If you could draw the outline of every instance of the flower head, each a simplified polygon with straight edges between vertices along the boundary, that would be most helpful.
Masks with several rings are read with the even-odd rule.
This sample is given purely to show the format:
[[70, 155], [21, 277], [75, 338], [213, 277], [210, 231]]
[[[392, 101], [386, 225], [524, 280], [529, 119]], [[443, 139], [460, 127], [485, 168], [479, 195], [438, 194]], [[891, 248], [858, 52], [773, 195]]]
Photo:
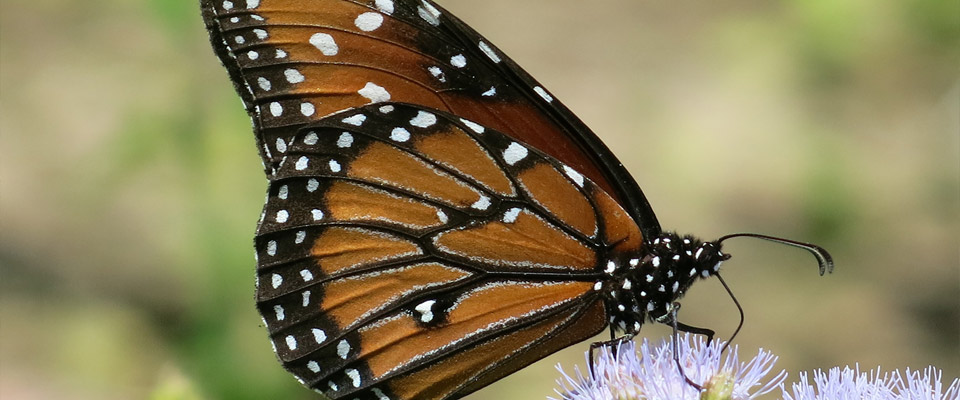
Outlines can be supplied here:
[[[656, 399], [697, 400], [701, 399], [734, 400], [753, 399], [778, 387], [787, 374], [782, 370], [771, 379], [765, 379], [772, 369], [777, 357], [761, 349], [756, 356], [747, 362], [740, 362], [734, 345], [726, 356], [720, 353], [724, 342], [716, 341], [707, 344], [701, 336], [685, 334], [679, 338], [678, 353], [683, 372], [678, 369], [673, 356], [671, 339], [666, 339], [654, 347], [645, 338], [638, 353], [634, 341], [625, 341], [612, 348], [606, 347], [597, 350], [598, 358], [593, 363], [592, 373], [585, 375], [576, 367], [574, 377], [564, 373], [564, 378], [557, 382], [562, 388], [556, 391], [562, 400]], [[704, 387], [703, 393], [685, 381], [684, 375]]]
[[881, 374], [880, 369], [872, 370], [866, 373], [861, 373], [858, 365], [853, 369], [845, 367], [841, 370], [838, 366], [825, 373], [820, 369], [813, 372], [814, 385], [808, 384], [808, 376], [805, 372], [800, 374], [800, 382], [792, 384], [792, 393], [782, 386], [783, 400], [859, 400], [863, 399], [890, 400], [960, 400], [960, 380], [955, 379], [944, 393], [941, 381], [942, 372], [930, 366], [922, 372], [906, 370], [906, 380], [902, 377], [899, 371]]
[[960, 399], [960, 379], [954, 379], [949, 387], [943, 393], [943, 386], [941, 380], [943, 372], [931, 366], [922, 371], [912, 371], [908, 368], [905, 373], [906, 377], [900, 390], [901, 398], [913, 400], [956, 400]]

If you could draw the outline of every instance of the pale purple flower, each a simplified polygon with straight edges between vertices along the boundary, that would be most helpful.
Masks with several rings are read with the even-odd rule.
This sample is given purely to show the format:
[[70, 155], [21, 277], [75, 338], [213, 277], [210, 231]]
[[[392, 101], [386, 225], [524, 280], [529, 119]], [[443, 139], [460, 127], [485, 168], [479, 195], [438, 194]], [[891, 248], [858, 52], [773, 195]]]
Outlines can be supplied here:
[[782, 387], [784, 400], [860, 400], [864, 399], [887, 400], [895, 400], [894, 387], [900, 382], [897, 374], [886, 373], [882, 375], [879, 368], [868, 373], [861, 373], [858, 365], [853, 369], [846, 367], [842, 370], [837, 367], [830, 369], [826, 374], [821, 370], [814, 370], [813, 375], [814, 385], [809, 385], [807, 372], [800, 372], [800, 382], [792, 384], [792, 394]]
[[908, 368], [906, 371], [906, 377], [900, 390], [901, 398], [912, 400], [956, 400], [960, 399], [960, 379], [955, 378], [945, 392], [943, 391], [942, 376], [942, 371], [930, 366], [921, 373], [920, 371], [912, 371]]
[[770, 373], [777, 358], [770, 353], [760, 349], [757, 355], [748, 362], [739, 361], [736, 346], [731, 347], [725, 357], [720, 351], [724, 342], [716, 341], [707, 344], [702, 336], [684, 334], [680, 339], [678, 350], [685, 375], [706, 389], [703, 394], [685, 381], [673, 358], [671, 338], [667, 338], [654, 348], [645, 338], [638, 352], [633, 341], [626, 341], [615, 348], [604, 347], [596, 350], [593, 373], [585, 376], [579, 368], [575, 368], [575, 376], [567, 375], [559, 368], [564, 377], [557, 382], [562, 388], [555, 391], [564, 400], [662, 399], [677, 400], [694, 400], [709, 398], [740, 400], [752, 399], [778, 388], [787, 374], [782, 370], [769, 380], [764, 378]]
[[865, 373], [860, 371], [858, 365], [853, 369], [846, 367], [842, 370], [838, 367], [832, 368], [825, 374], [821, 369], [813, 372], [814, 385], [808, 384], [808, 376], [805, 372], [800, 374], [800, 382], [792, 384], [792, 392], [788, 392], [785, 387], [781, 386], [784, 400], [922, 400], [960, 400], [960, 380], [955, 379], [945, 392], [941, 381], [942, 373], [931, 366], [922, 372], [906, 370], [906, 380], [899, 371], [881, 374], [879, 368]]

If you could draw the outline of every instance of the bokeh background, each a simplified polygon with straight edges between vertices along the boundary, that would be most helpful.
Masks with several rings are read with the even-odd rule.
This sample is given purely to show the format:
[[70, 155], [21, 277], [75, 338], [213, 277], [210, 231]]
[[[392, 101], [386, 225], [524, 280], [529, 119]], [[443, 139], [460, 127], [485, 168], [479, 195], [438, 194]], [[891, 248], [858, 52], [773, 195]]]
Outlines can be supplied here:
[[[730, 232], [762, 232], [819, 243], [833, 252], [838, 267], [832, 276], [818, 277], [814, 260], [803, 251], [752, 240], [730, 241], [726, 276], [747, 312], [747, 324], [737, 341], [745, 357], [762, 347], [782, 356], [778, 364], [796, 379], [798, 371], [859, 363], [862, 368], [943, 367], [946, 381], [960, 375], [960, 8], [957, 0], [827, 0], [670, 2], [643, 0], [448, 0], [440, 2], [505, 50], [571, 108], [611, 146], [641, 184], [665, 226], [711, 239]], [[247, 117], [212, 52], [195, 1], [46, 0], [2, 0], [0, 28], [0, 399], [310, 399], [316, 395], [302, 388], [276, 363], [253, 303], [253, 234], [266, 188]], [[585, 344], [574, 346], [477, 393], [469, 399], [541, 399], [553, 392], [557, 363], [583, 366]], [[683, 320], [728, 337], [737, 324], [737, 312], [716, 281], [698, 284], [683, 304]], [[647, 337], [666, 337], [668, 328], [647, 326]]]

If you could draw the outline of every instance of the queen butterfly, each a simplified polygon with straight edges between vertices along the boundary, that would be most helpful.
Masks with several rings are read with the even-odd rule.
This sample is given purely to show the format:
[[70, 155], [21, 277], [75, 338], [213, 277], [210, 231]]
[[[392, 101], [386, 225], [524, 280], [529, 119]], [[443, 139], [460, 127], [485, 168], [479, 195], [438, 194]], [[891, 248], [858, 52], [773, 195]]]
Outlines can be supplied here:
[[[462, 397], [566, 346], [586, 339], [607, 328], [631, 337], [647, 319], [677, 325], [675, 303], [695, 280], [714, 276], [725, 258], [719, 244], [663, 231], [640, 188], [607, 147], [579, 119], [495, 46], [450, 13], [427, 0], [201, 0], [204, 19], [217, 55], [226, 67], [251, 119], [270, 186], [255, 241], [258, 259], [256, 301], [280, 361], [304, 384], [333, 399], [442, 399]], [[788, 241], [812, 251], [821, 259], [821, 272], [833, 266], [827, 254], [815, 246]]]

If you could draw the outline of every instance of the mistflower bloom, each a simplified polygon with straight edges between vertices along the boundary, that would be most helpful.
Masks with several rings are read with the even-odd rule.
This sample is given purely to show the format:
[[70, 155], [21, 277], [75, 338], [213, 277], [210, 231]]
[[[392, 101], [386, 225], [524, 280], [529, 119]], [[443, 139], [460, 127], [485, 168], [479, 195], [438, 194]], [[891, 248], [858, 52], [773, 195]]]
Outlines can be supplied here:
[[[633, 341], [625, 341], [614, 348], [604, 347], [596, 350], [597, 359], [593, 361], [593, 374], [584, 374], [579, 368], [575, 368], [573, 376], [567, 374], [558, 366], [563, 377], [557, 383], [561, 386], [556, 391], [562, 400], [624, 400], [633, 399], [668, 400], [737, 400], [754, 399], [779, 387], [787, 373], [782, 370], [770, 379], [766, 379], [778, 357], [760, 348], [758, 355], [747, 362], [739, 362], [737, 346], [731, 347], [726, 355], [720, 354], [724, 342], [716, 341], [707, 344], [702, 336], [685, 334], [679, 338], [678, 351], [681, 364], [687, 377], [705, 388], [703, 393], [687, 383], [674, 361], [671, 339], [667, 338], [654, 348], [645, 338], [638, 352]], [[591, 362], [589, 352], [586, 361]]]
[[906, 377], [900, 390], [901, 398], [912, 400], [956, 400], [960, 399], [960, 378], [955, 378], [945, 392], [943, 392], [942, 377], [942, 372], [931, 366], [925, 369], [922, 373], [919, 371], [912, 371], [908, 368], [905, 373]]
[[831, 368], [826, 374], [821, 370], [814, 370], [813, 375], [814, 386], [809, 384], [807, 372], [800, 372], [800, 381], [792, 384], [793, 393], [788, 393], [786, 389], [782, 387], [784, 400], [859, 400], [863, 399], [890, 400], [897, 399], [894, 389], [899, 382], [899, 376], [894, 373], [886, 373], [882, 375], [879, 368], [868, 373], [861, 373], [858, 364], [853, 370], [846, 366], [842, 371], [839, 367]]
[[853, 369], [846, 367], [842, 370], [838, 367], [832, 368], [826, 373], [820, 370], [813, 371], [814, 385], [808, 384], [808, 376], [805, 372], [800, 374], [800, 382], [792, 384], [792, 393], [782, 387], [784, 400], [859, 400], [863, 399], [892, 400], [958, 400], [960, 396], [960, 380], [955, 379], [944, 393], [941, 379], [942, 373], [931, 366], [922, 372], [906, 370], [906, 379], [902, 378], [899, 371], [881, 374], [880, 369], [872, 370], [867, 373], [861, 373], [858, 365]]

